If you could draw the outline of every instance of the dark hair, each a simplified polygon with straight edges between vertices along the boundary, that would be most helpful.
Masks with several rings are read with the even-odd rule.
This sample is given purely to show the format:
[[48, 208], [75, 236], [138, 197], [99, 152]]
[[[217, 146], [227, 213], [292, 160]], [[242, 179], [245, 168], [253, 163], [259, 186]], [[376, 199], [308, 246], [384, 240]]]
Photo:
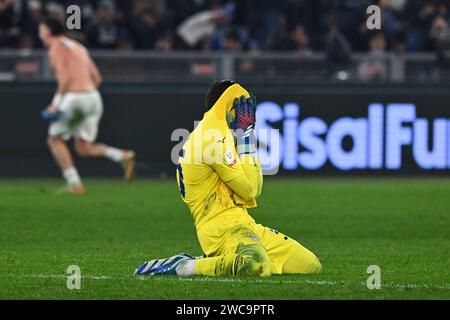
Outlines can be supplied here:
[[210, 86], [207, 93], [206, 98], [206, 109], [209, 110], [217, 101], [227, 88], [237, 83], [231, 80], [215, 80]]
[[55, 36], [63, 34], [65, 31], [65, 27], [63, 23], [60, 19], [54, 17], [48, 16], [49, 17], [45, 17], [41, 22], [49, 28], [51, 32], [51, 34]]

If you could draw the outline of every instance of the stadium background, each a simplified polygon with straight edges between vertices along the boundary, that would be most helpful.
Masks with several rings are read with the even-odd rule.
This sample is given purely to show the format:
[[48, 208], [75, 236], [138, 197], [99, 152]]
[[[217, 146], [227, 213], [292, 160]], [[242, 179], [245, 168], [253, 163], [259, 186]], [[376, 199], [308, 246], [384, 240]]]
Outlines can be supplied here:
[[[448, 24], [449, 3], [445, 1], [202, 1], [110, 1], [19, 1], [3, 0], [0, 9], [0, 88], [2, 103], [0, 154], [0, 174], [6, 176], [55, 176], [59, 174], [51, 159], [45, 143], [46, 123], [39, 120], [39, 112], [50, 100], [54, 90], [53, 77], [37, 34], [38, 21], [46, 12], [64, 18], [66, 5], [79, 4], [82, 13], [81, 30], [69, 34], [89, 46], [106, 82], [102, 87], [107, 111], [101, 124], [100, 139], [115, 145], [126, 145], [136, 149], [140, 157], [140, 176], [167, 176], [173, 169], [169, 154], [176, 141], [170, 141], [171, 132], [177, 128], [193, 129], [193, 121], [201, 118], [207, 85], [214, 79], [231, 78], [241, 82], [256, 94], [260, 102], [273, 102], [285, 109], [285, 104], [294, 103], [299, 106], [298, 125], [307, 117], [320, 117], [328, 127], [338, 118], [367, 118], [368, 106], [372, 103], [411, 103], [415, 105], [417, 118], [425, 118], [429, 122], [422, 138], [434, 164], [426, 166], [417, 163], [412, 147], [413, 141], [402, 148], [401, 166], [386, 171], [386, 158], [381, 165], [352, 167], [344, 170], [329, 161], [337, 151], [328, 150], [325, 163], [311, 164], [305, 168], [301, 163], [284, 165], [289, 150], [314, 157], [312, 148], [303, 146], [302, 139], [286, 132], [286, 145], [281, 141], [280, 174], [314, 174], [347, 173], [420, 174], [428, 172], [448, 172], [450, 165], [450, 128], [434, 132], [434, 119], [449, 119], [448, 96], [450, 30]], [[114, 175], [114, 166], [100, 161], [77, 159], [84, 175], [105, 176]], [[382, 11], [382, 31], [367, 30], [365, 23], [367, 5], [378, 4]], [[343, 132], [341, 157], [352, 150], [354, 141]], [[378, 151], [385, 159], [387, 139], [385, 132]], [[266, 125], [281, 129], [282, 137], [284, 117]], [[407, 121], [402, 125], [412, 127], [412, 121]], [[208, 15], [207, 27], [201, 22]], [[315, 134], [324, 140], [326, 133]], [[372, 149], [367, 141], [364, 150]], [[196, 34], [194, 39], [185, 34]], [[443, 132], [445, 137], [434, 137]], [[341, 148], [333, 145], [327, 149]], [[182, 31], [187, 24], [188, 32]]]

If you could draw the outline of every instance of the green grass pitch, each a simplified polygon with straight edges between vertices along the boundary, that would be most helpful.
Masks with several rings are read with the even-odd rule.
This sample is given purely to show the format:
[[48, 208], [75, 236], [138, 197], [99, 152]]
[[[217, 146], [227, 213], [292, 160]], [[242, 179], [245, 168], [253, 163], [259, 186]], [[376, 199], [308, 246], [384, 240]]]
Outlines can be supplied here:
[[[311, 276], [274, 276], [265, 279], [247, 278], [158, 277], [138, 278], [130, 275], [145, 259], [166, 257], [182, 252], [201, 255], [190, 213], [180, 199], [175, 181], [142, 180], [130, 185], [114, 180], [85, 180], [88, 192], [85, 196], [55, 196], [52, 191], [62, 184], [62, 180], [0, 180], [0, 299], [294, 299], [450, 299], [450, 179], [378, 179], [348, 178], [343, 179], [266, 179], [259, 207], [250, 211], [256, 221], [280, 231], [298, 240], [318, 255], [323, 263], [323, 274]], [[81, 290], [69, 290], [66, 286], [68, 265], [78, 265], [81, 269]], [[381, 269], [381, 290], [369, 290], [366, 286], [368, 265], [378, 265]]]

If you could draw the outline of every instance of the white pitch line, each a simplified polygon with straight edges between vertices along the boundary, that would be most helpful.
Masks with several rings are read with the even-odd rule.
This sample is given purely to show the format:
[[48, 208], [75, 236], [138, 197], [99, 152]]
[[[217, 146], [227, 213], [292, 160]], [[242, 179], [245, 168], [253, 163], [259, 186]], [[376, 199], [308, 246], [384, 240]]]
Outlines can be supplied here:
[[410, 289], [420, 288], [433, 289], [439, 289], [450, 290], [450, 284], [437, 285], [419, 284], [389, 284], [385, 285], [381, 284], [381, 288], [386, 287], [391, 288]]
[[[206, 277], [192, 278], [157, 278], [145, 277], [141, 276], [140, 279], [144, 280], [163, 281], [170, 281], [193, 282], [206, 282], [245, 283], [260, 283], [267, 284], [265, 283], [276, 284], [288, 284], [299, 285], [303, 284], [320, 285], [329, 285], [331, 286], [338, 285], [338, 282], [334, 281], [327, 281], [301, 280], [297, 281], [291, 280], [280, 280], [280, 281], [268, 279], [241, 279], [219, 278], [210, 278]], [[439, 285], [417, 284], [381, 284], [381, 288], [401, 288], [399, 289], [413, 288], [443, 289], [450, 290], [450, 284]], [[361, 282], [361, 286], [366, 286], [366, 282]]]
[[[53, 274], [34, 274], [29, 275], [23, 275], [17, 276], [18, 277], [31, 278], [40, 278], [44, 279], [55, 278], [68, 278], [69, 274], [68, 275], [58, 274], [59, 275]], [[83, 276], [79, 277], [82, 279], [97, 280], [111, 280], [120, 277], [114, 277], [103, 275], [99, 276], [95, 276], [89, 275], [87, 276]], [[16, 275], [11, 275], [13, 277], [17, 277], [16, 276]]]
[[[141, 276], [115, 276], [115, 277], [104, 275], [82, 275], [80, 279], [97, 280], [129, 280], [175, 282], [209, 282], [232, 283], [250, 283], [273, 284], [277, 284], [300, 285], [304, 284], [313, 285], [322, 285], [333, 286], [341, 284], [349, 284], [334, 281], [318, 280], [320, 281], [308, 280], [285, 280], [263, 279], [216, 278], [208, 277], [163, 277]], [[435, 289], [450, 290], [450, 284], [435, 285], [423, 284], [385, 284], [381, 283], [381, 288], [402, 289]], [[34, 274], [28, 275], [6, 274], [0, 275], [0, 277], [30, 278], [53, 279], [65, 279], [70, 275], [58, 274]], [[366, 282], [361, 282], [360, 286], [366, 286]]]

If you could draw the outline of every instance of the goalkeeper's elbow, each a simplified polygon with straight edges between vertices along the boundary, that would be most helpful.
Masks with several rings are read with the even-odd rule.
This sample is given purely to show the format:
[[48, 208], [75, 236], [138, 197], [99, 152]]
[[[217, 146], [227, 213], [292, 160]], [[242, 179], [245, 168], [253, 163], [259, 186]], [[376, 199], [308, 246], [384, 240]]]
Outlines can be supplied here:
[[239, 194], [239, 195], [243, 200], [248, 201], [255, 199], [258, 195], [258, 190], [257, 186], [249, 185], [246, 189], [246, 190], [240, 193]]

